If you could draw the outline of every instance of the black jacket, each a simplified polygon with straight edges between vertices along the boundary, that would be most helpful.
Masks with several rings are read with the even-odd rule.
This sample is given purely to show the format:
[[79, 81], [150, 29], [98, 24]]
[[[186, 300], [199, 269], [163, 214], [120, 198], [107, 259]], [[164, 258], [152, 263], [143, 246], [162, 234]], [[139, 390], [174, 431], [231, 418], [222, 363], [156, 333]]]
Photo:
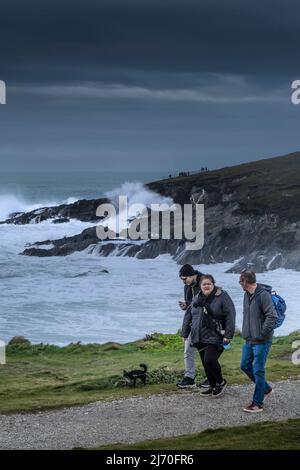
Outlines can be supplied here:
[[258, 284], [255, 291], [252, 295], [247, 292], [244, 295], [244, 307], [243, 316], [242, 337], [248, 342], [252, 344], [258, 344], [270, 340], [273, 336], [275, 323], [277, 318], [277, 313], [273, 304], [271, 295], [272, 289], [270, 285]]
[[195, 272], [197, 276], [196, 282], [192, 285], [185, 285], [184, 288], [184, 299], [188, 307], [184, 315], [181, 331], [181, 336], [185, 338], [187, 338], [189, 335], [191, 331], [191, 324], [192, 320], [191, 311], [191, 304], [194, 297], [196, 295], [200, 292], [200, 279], [203, 274], [196, 270]]
[[[218, 287], [210, 304], [210, 313], [207, 313], [206, 307], [197, 306], [199, 293], [193, 300], [191, 308], [192, 321], [191, 326], [191, 344], [196, 345], [199, 343], [213, 344], [220, 345], [223, 341], [223, 336], [229, 339], [233, 338], [235, 330], [235, 322], [236, 312], [235, 307], [231, 298], [227, 292]], [[220, 333], [223, 329], [224, 334]]]

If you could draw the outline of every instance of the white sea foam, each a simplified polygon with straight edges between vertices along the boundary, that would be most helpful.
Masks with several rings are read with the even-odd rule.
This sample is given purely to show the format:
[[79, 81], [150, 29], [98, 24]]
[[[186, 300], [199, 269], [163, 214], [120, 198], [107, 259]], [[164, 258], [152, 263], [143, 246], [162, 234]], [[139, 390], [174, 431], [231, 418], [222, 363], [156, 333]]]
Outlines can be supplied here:
[[[35, 204], [31, 204], [27, 202], [23, 199], [14, 195], [0, 195], [0, 220], [4, 220], [8, 218], [11, 213], [18, 212], [27, 212], [32, 211], [41, 207], [45, 205], [43, 203]], [[48, 206], [52, 205], [50, 202]]]
[[75, 197], [66, 198], [66, 200], [58, 201], [51, 200], [45, 201], [41, 201], [38, 203], [31, 203], [27, 201], [21, 196], [6, 194], [7, 195], [2, 194], [0, 197], [0, 220], [2, 221], [7, 219], [12, 213], [19, 212], [29, 212], [43, 208], [48, 207], [53, 207], [58, 206], [62, 204], [71, 204], [77, 201], [79, 199]]
[[[121, 186], [106, 193], [106, 197], [110, 200], [115, 207], [118, 215], [117, 220], [115, 216], [107, 217], [101, 224], [108, 227], [115, 232], [119, 233], [128, 228], [131, 220], [140, 215], [145, 207], [150, 208], [155, 204], [167, 204], [169, 207], [173, 202], [172, 198], [163, 196], [150, 190], [143, 184], [139, 182], [124, 182]], [[119, 197], [127, 197], [127, 208], [124, 210], [119, 209]]]
[[145, 185], [140, 182], [124, 182], [121, 186], [110, 191], [106, 193], [106, 197], [111, 200], [113, 204], [118, 205], [118, 200], [119, 196], [126, 196], [128, 201], [128, 205], [138, 204], [142, 204], [147, 207], [149, 207], [153, 204], [171, 204], [173, 200], [169, 197], [164, 197], [148, 189]]
[[5, 224], [0, 225], [0, 256], [4, 256], [8, 253], [14, 254], [16, 255], [23, 250], [27, 244], [33, 244], [38, 241], [53, 240], [71, 236], [81, 233], [86, 228], [94, 226], [95, 224], [83, 222], [71, 219], [70, 223], [53, 224], [51, 220], [47, 220], [40, 223], [35, 223], [23, 225]]

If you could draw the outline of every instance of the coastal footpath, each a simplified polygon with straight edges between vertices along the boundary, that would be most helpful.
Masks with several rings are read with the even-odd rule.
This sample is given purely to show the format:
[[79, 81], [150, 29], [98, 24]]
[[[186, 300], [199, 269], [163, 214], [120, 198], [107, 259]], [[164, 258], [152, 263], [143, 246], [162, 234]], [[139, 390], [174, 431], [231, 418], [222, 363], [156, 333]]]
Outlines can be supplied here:
[[242, 409], [249, 400], [253, 392], [251, 385], [238, 386], [230, 386], [223, 397], [218, 399], [209, 399], [201, 397], [198, 392], [181, 391], [176, 393], [170, 394], [153, 395], [148, 397], [135, 397], [109, 402], [99, 402], [79, 407], [25, 414], [0, 415], [0, 449], [44, 449], [61, 450], [81, 447], [90, 448], [111, 444], [129, 444], [141, 442], [150, 439], [156, 439], [197, 433], [205, 430], [261, 423], [267, 421], [284, 421], [290, 418], [300, 418], [300, 381], [283, 381], [273, 384], [274, 392], [265, 405], [264, 412], [257, 415], [250, 415], [242, 412]]

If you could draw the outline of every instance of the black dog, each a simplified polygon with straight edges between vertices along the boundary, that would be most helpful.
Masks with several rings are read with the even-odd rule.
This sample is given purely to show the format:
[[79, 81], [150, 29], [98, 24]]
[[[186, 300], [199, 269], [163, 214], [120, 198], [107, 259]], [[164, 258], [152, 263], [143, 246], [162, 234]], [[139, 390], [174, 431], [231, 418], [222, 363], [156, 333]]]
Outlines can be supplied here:
[[125, 381], [126, 384], [132, 384], [135, 388], [137, 379], [140, 379], [144, 385], [146, 385], [147, 369], [147, 365], [145, 364], [140, 364], [140, 366], [143, 370], [138, 369], [136, 370], [129, 371], [123, 370], [123, 377]]

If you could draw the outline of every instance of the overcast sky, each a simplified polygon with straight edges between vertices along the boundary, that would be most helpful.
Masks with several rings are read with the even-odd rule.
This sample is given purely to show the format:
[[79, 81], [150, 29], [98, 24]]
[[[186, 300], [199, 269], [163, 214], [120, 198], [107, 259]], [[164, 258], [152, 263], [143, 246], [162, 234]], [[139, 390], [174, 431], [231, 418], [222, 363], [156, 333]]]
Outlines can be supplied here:
[[5, 81], [7, 88], [7, 105], [0, 105], [0, 170], [37, 170], [162, 169], [169, 172], [183, 169], [214, 168], [283, 154], [300, 149], [300, 107], [291, 103], [291, 82], [300, 78], [299, 48], [300, 26], [300, 3], [296, 0], [179, 0], [0, 0], [0, 79]]

